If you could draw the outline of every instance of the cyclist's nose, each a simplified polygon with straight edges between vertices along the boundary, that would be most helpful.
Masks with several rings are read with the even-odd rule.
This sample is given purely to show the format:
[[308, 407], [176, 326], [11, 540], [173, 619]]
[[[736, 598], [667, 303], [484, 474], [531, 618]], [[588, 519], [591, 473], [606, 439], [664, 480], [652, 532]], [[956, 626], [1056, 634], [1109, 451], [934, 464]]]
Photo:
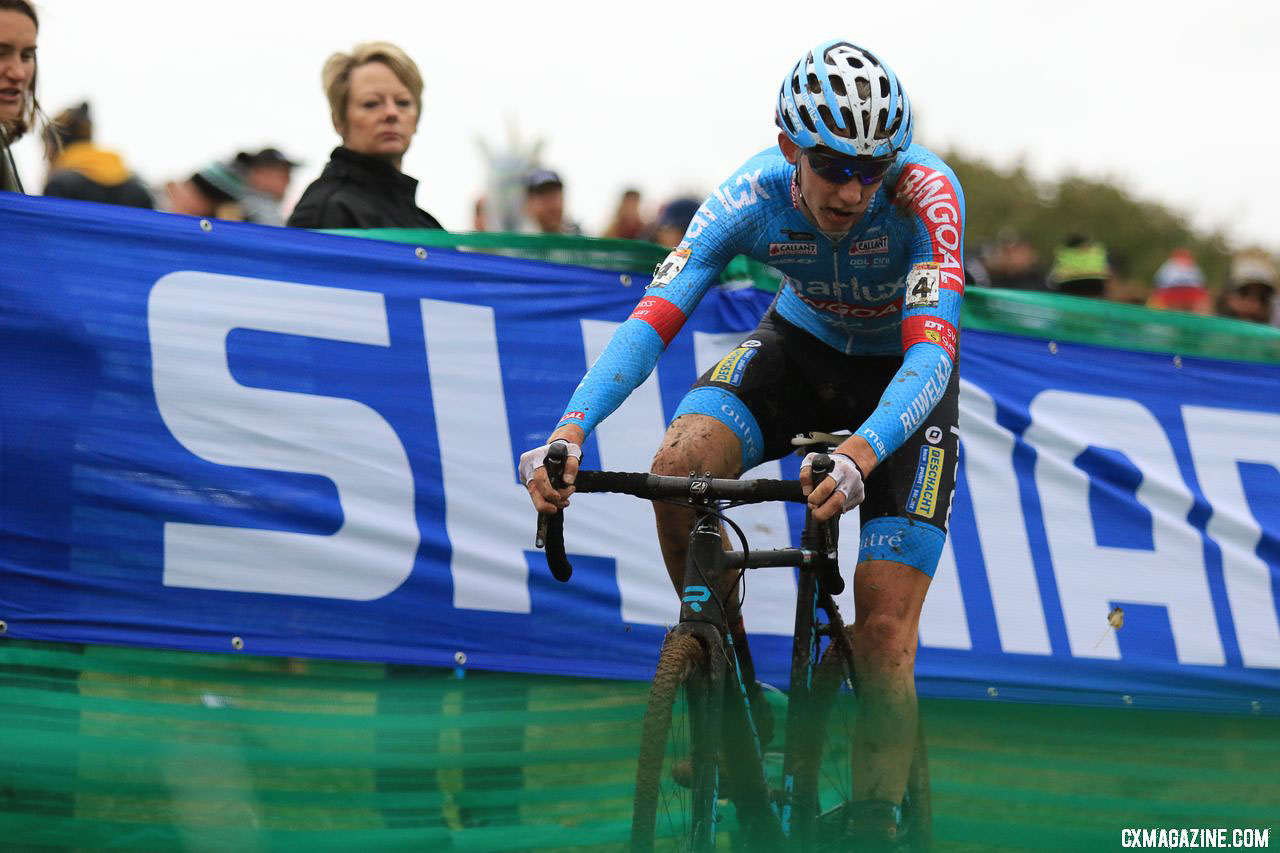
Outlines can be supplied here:
[[861, 181], [855, 178], [840, 186], [838, 193], [839, 198], [842, 204], [849, 207], [856, 207], [861, 204], [866, 194], [866, 188], [862, 185]]

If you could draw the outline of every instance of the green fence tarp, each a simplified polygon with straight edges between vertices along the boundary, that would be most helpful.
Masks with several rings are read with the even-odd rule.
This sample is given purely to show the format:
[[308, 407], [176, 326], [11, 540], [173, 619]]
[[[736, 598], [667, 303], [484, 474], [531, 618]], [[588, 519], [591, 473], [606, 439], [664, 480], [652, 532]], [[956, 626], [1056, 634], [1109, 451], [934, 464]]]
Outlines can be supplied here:
[[[1235, 320], [1154, 310], [1136, 306], [1050, 293], [971, 287], [967, 289], [961, 328], [1041, 337], [1051, 341], [1081, 343], [1174, 355], [1280, 364], [1280, 329]], [[614, 271], [646, 281], [669, 250], [639, 241], [568, 236], [491, 233], [453, 234], [441, 231], [410, 229], [379, 229], [364, 231], [338, 231], [334, 233], [395, 241], [426, 248], [451, 248], [569, 264]], [[739, 255], [726, 269], [721, 280], [736, 282], [749, 281], [762, 290], [777, 292], [781, 276], [768, 266]]]
[[[466, 673], [404, 666], [0, 640], [0, 850], [250, 851], [547, 850], [623, 851], [628, 833], [645, 684], [492, 673]], [[1204, 715], [1148, 709], [1116, 699], [1113, 707], [1064, 707], [1015, 703], [1001, 698], [922, 701], [934, 794], [935, 851], [1119, 849], [1122, 827], [1276, 828], [1280, 801], [1280, 715]]]
[[[566, 235], [535, 235], [485, 232], [456, 234], [435, 230], [411, 229], [370, 229], [366, 230], [336, 230], [329, 233], [401, 242], [424, 248], [448, 248], [580, 266], [618, 272], [647, 284], [655, 268], [671, 250], [643, 241], [609, 238], [594, 238]], [[722, 282], [748, 282], [770, 292], [776, 292], [782, 277], [770, 267], [739, 255], [728, 265], [722, 275]]]

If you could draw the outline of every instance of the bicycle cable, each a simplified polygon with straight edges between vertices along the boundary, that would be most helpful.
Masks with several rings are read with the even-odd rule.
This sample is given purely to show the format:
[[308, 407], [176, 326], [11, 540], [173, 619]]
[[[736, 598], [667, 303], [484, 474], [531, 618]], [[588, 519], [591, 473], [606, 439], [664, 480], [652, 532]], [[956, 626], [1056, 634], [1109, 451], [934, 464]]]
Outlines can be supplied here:
[[[660, 498], [653, 501], [694, 509], [697, 512], [712, 516], [729, 526], [734, 532], [742, 544], [744, 560], [749, 556], [749, 546], [745, 533], [739, 525], [723, 513], [726, 510], [745, 505], [750, 502], [729, 503], [723, 507], [712, 508], [704, 506], [696, 506], [687, 499], [681, 498]], [[727, 620], [728, 611], [724, 599], [716, 589], [712, 588], [703, 575], [700, 579], [708, 589]], [[746, 569], [738, 569], [738, 577], [729, 591], [734, 592], [740, 584], [742, 588], [742, 597], [738, 604], [739, 614], [745, 599], [746, 585], [745, 581]]]
[[745, 566], [748, 560], [750, 551], [749, 546], [744, 532], [739, 525], [725, 515], [723, 512], [746, 504], [740, 503], [734, 503], [721, 508], [715, 515], [732, 529], [741, 541], [742, 547], [744, 567], [739, 569], [737, 578], [731, 591], [731, 595], [740, 584], [741, 590], [740, 597], [738, 601], [738, 609], [740, 614], [745, 604], [747, 586], [746, 581], [746, 570]]
[[[733, 585], [730, 589], [730, 597], [734, 595], [739, 586], [741, 586], [741, 597], [736, 605], [739, 616], [745, 602], [746, 588], [746, 573], [745, 564], [750, 553], [749, 546], [744, 532], [740, 526], [726, 515], [723, 511], [744, 505], [744, 503], [733, 503], [713, 510], [709, 510], [706, 514], [714, 517], [733, 530], [742, 544], [744, 567], [739, 569]], [[728, 612], [724, 600], [717, 592], [715, 598], [727, 620]]]

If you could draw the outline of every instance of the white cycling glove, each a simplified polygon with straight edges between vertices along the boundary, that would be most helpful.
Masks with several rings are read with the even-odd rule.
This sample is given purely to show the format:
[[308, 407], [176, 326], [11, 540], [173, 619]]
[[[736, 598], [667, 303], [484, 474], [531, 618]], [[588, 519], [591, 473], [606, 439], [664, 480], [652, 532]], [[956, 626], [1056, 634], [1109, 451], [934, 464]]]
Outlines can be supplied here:
[[520, 458], [518, 468], [519, 477], [522, 484], [527, 484], [538, 468], [543, 466], [548, 450], [553, 443], [562, 443], [566, 445], [568, 455], [576, 459], [581, 459], [582, 455], [581, 447], [565, 439], [556, 439], [555, 441], [525, 452]]
[[[830, 457], [834, 463], [834, 467], [829, 475], [835, 482], [835, 489], [845, 495], [843, 511], [847, 511], [862, 502], [865, 496], [863, 477], [860, 469], [851, 458], [841, 453], [830, 453]], [[813, 461], [819, 454], [815, 452], [805, 456], [802, 462], [802, 467], [812, 467]]]

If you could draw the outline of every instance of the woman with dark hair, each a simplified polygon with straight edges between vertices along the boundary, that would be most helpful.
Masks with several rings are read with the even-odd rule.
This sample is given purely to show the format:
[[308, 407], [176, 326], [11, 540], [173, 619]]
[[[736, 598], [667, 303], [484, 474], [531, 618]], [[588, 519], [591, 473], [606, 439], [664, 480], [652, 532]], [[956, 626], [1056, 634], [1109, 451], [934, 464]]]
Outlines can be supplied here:
[[383, 41], [357, 45], [351, 53], [335, 53], [326, 62], [321, 74], [334, 127], [342, 139], [319, 178], [306, 189], [287, 222], [290, 226], [310, 228], [442, 228], [438, 221], [415, 204], [417, 181], [401, 171], [402, 159], [419, 125], [423, 84], [417, 65], [399, 48]]
[[40, 109], [35, 96], [36, 74], [36, 45], [38, 21], [34, 8], [27, 0], [0, 0], [0, 190], [23, 192], [9, 146], [32, 128]]

